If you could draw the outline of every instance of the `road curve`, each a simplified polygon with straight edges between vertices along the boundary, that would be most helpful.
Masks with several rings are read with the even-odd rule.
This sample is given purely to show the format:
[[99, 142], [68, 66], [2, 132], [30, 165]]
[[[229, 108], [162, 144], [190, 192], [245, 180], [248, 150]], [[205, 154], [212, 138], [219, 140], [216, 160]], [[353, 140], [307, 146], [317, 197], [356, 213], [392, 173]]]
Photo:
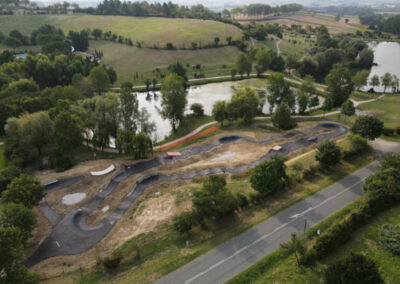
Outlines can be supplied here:
[[[284, 135], [278, 135], [269, 137], [263, 140], [257, 141], [238, 136], [224, 136], [207, 144], [186, 149], [181, 152], [181, 156], [169, 159], [164, 155], [160, 155], [152, 159], [139, 162], [129, 166], [124, 166], [124, 169], [113, 177], [110, 182], [104, 189], [100, 190], [96, 196], [84, 206], [75, 211], [59, 216], [47, 213], [51, 220], [53, 228], [51, 233], [38, 248], [24, 263], [28, 267], [32, 266], [47, 258], [60, 255], [71, 255], [81, 253], [91, 248], [105, 236], [106, 236], [115, 224], [136, 199], [143, 193], [145, 189], [154, 184], [165, 181], [172, 181], [180, 179], [190, 179], [197, 176], [202, 176], [227, 172], [232, 173], [242, 172], [264, 161], [270, 159], [274, 154], [285, 155], [302, 147], [308, 146], [322, 141], [334, 138], [347, 133], [347, 129], [339, 124], [329, 123], [322, 123], [313, 128], [310, 128], [303, 131], [293, 131]], [[282, 149], [278, 152], [274, 152], [270, 151], [259, 159], [249, 164], [239, 166], [232, 168], [213, 168], [193, 171], [181, 174], [164, 175], [157, 173], [149, 174], [139, 179], [131, 192], [116, 209], [96, 226], [92, 227], [86, 225], [86, 219], [90, 213], [98, 207], [106, 197], [112, 193], [119, 183], [127, 178], [131, 175], [140, 173], [163, 164], [171, 162], [178, 159], [184, 159], [197, 154], [208, 151], [217, 146], [222, 144], [231, 143], [240, 140], [244, 140], [253, 143], [263, 143], [275, 140], [281, 138], [289, 138], [301, 134], [311, 133], [324, 129], [329, 129], [333, 131], [323, 134], [317, 135], [317, 141], [309, 141], [305, 138], [301, 138], [295, 141], [281, 144]], [[47, 211], [51, 209], [46, 203], [42, 201], [39, 209]], [[51, 185], [51, 189], [55, 190], [63, 187]]]

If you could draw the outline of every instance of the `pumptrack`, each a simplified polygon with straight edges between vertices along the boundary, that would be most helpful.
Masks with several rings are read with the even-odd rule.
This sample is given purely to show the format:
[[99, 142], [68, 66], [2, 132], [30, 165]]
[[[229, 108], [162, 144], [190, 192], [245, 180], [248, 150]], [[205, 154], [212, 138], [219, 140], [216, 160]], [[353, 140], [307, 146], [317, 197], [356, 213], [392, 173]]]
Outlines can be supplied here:
[[[35, 252], [23, 262], [25, 266], [30, 267], [46, 259], [54, 256], [79, 254], [91, 248], [105, 237], [134, 201], [149, 187], [157, 183], [182, 179], [191, 179], [195, 177], [224, 173], [236, 173], [244, 171], [270, 159], [274, 155], [283, 156], [302, 147], [304, 147], [337, 137], [347, 133], [348, 129], [341, 125], [333, 123], [322, 123], [315, 127], [300, 131], [293, 131], [283, 135], [275, 135], [262, 140], [254, 140], [239, 136], [224, 136], [207, 144], [186, 149], [181, 152], [181, 157], [168, 158], [164, 155], [160, 155], [149, 160], [143, 161], [130, 165], [124, 165], [122, 171], [112, 177], [107, 186], [98, 192], [96, 196], [82, 207], [64, 215], [58, 215], [43, 199], [38, 207], [53, 225], [50, 235], [43, 241]], [[288, 138], [298, 135], [319, 131], [326, 129], [332, 130], [327, 133], [316, 135], [317, 139], [301, 138], [295, 141], [279, 144], [283, 148], [277, 152], [271, 150], [260, 158], [248, 164], [230, 168], [212, 168], [168, 175], [157, 173], [148, 174], [137, 181], [132, 190], [112, 213], [106, 217], [97, 226], [87, 226], [86, 219], [90, 213], [96, 209], [108, 195], [113, 192], [120, 182], [131, 176], [173, 161], [190, 157], [208, 151], [222, 144], [232, 143], [240, 140], [256, 144], [266, 143], [277, 139]], [[44, 187], [46, 191], [57, 190], [73, 184], [83, 177], [79, 176], [69, 179], [59, 180]]]

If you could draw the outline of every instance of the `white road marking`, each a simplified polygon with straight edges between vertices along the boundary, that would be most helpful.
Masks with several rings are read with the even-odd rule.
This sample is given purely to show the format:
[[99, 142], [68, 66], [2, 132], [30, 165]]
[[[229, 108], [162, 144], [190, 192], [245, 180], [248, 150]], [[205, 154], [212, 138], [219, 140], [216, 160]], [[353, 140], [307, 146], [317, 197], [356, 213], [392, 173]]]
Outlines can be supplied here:
[[61, 247], [59, 243], [57, 242], [59, 241], [55, 241], [56, 245], [59, 247]]
[[[237, 255], [241, 253], [256, 244], [267, 238], [276, 232], [289, 225], [297, 220], [297, 218], [296, 218], [276, 228], [271, 232], [262, 236], [251, 243], [250, 244], [243, 247], [228, 257], [223, 259], [201, 272], [189, 279], [185, 281], [185, 284], [188, 284], [192, 282], [202, 276], [206, 274], [215, 268], [228, 261]], [[305, 211], [309, 212], [314, 209], [317, 209], [331, 200], [341, 195], [352, 188], [360, 183], [361, 183], [367, 178], [365, 177], [351, 186], [326, 199], [320, 203], [310, 210], [308, 209]], [[301, 214], [305, 214], [304, 212]]]
[[292, 215], [290, 218], [292, 219], [294, 218], [298, 218], [298, 217], [303, 215], [313, 210], [313, 208], [311, 207], [306, 210], [300, 213], [294, 214], [296, 215]]

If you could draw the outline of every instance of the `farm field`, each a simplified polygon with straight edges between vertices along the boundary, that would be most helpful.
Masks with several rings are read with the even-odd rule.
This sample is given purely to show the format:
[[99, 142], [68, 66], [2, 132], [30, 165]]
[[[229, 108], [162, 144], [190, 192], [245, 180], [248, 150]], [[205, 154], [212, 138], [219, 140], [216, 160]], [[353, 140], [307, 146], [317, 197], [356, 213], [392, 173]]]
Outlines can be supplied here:
[[[194, 50], [167, 50], [140, 48], [133, 47], [121, 44], [114, 43], [107, 41], [90, 41], [90, 53], [95, 49], [103, 51], [104, 55], [101, 62], [114, 67], [118, 75], [118, 82], [120, 83], [128, 80], [132, 81], [134, 73], [138, 72], [143, 75], [143, 79], [140, 75], [138, 80], [132, 82], [136, 85], [142, 85], [145, 78], [156, 78], [153, 72], [158, 67], [161, 71], [172, 63], [179, 61], [184, 64], [188, 72], [188, 77], [193, 79], [194, 73], [203, 74], [207, 77], [225, 75], [229, 75], [231, 68], [240, 52], [236, 47], [224, 47], [208, 49]], [[201, 69], [193, 69], [195, 64], [201, 64]], [[162, 81], [158, 77], [157, 81]], [[186, 64], [190, 64], [189, 68]]]
[[26, 15], [0, 16], [0, 24], [2, 33], [8, 33], [12, 30], [17, 29], [24, 34], [28, 35], [34, 30], [45, 24], [50, 24], [62, 29], [65, 32], [72, 30], [90, 29], [99, 28], [105, 31], [111, 31], [119, 35], [130, 38], [135, 42], [138, 40], [144, 43], [145, 46], [150, 46], [157, 45], [162, 46], [171, 41], [175, 46], [182, 47], [189, 47], [192, 42], [205, 44], [214, 42], [214, 37], [219, 37], [221, 43], [225, 43], [227, 36], [237, 37], [241, 35], [241, 30], [235, 26], [214, 21], [193, 19], [176, 19], [156, 17], [148, 17], [144, 18], [136, 17], [114, 16], [101, 16], [77, 14], [71, 15]]
[[[306, 12], [299, 12], [294, 14], [289, 14], [281, 16], [273, 17], [270, 19], [261, 22], [277, 23], [281, 25], [285, 25], [290, 26], [294, 24], [299, 25], [316, 27], [320, 25], [326, 25], [330, 33], [350, 32], [354, 32], [360, 26], [359, 21], [357, 17], [353, 17], [345, 16], [339, 21], [335, 21], [335, 14], [326, 14], [318, 13], [314, 15], [310, 14]], [[349, 18], [349, 23], [345, 23], [345, 18]], [[247, 21], [242, 23], [248, 23]]]

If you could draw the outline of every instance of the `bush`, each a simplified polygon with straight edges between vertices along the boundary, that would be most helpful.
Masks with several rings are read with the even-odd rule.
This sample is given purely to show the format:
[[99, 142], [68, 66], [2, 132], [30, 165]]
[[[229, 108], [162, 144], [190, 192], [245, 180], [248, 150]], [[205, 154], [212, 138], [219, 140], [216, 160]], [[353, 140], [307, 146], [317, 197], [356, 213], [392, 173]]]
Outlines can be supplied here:
[[317, 146], [317, 152], [315, 158], [320, 164], [323, 167], [327, 168], [331, 166], [335, 165], [339, 163], [341, 159], [341, 150], [339, 146], [337, 146], [335, 141], [326, 141]]
[[287, 184], [288, 178], [286, 174], [286, 168], [283, 158], [276, 155], [271, 158], [271, 161], [265, 161], [258, 165], [254, 168], [251, 174], [250, 181], [252, 188], [262, 194], [267, 194], [272, 193], [283, 190]]
[[204, 109], [202, 105], [198, 103], [195, 103], [191, 105], [190, 109], [193, 113], [195, 117], [202, 117], [204, 114]]
[[309, 180], [313, 179], [316, 175], [317, 170], [316, 166], [312, 165], [308, 167], [304, 169], [303, 168], [302, 174], [302, 178], [308, 180]]
[[180, 234], [184, 234], [189, 232], [195, 224], [194, 219], [194, 215], [192, 211], [187, 211], [185, 212], [184, 212], [174, 218], [173, 225], [174, 230], [178, 232]]
[[369, 149], [368, 140], [356, 134], [349, 134], [347, 138], [350, 144], [350, 151], [354, 153], [360, 153], [364, 152]]
[[400, 135], [400, 127], [397, 127], [396, 130], [396, 134], [399, 135]]
[[384, 282], [379, 273], [374, 261], [369, 259], [363, 255], [358, 255], [352, 254], [351, 256], [335, 262], [328, 267], [325, 273], [326, 284], [349, 284], [360, 283], [369, 284], [367, 283], [376, 284], [384, 283]]
[[383, 128], [383, 132], [382, 130], [383, 135], [388, 136], [394, 136], [395, 132], [395, 129], [391, 128]]
[[379, 232], [379, 237], [381, 242], [386, 249], [394, 255], [400, 256], [400, 225], [397, 225], [385, 224], [380, 227]]
[[361, 116], [356, 119], [356, 120], [351, 128], [351, 131], [355, 134], [359, 134], [360, 136], [365, 138], [369, 140], [373, 140], [377, 138], [382, 134], [383, 130], [383, 122], [376, 118], [372, 116]]
[[106, 270], [109, 272], [110, 272], [116, 269], [119, 265], [123, 257], [122, 256], [120, 253], [116, 253], [118, 254], [114, 254], [108, 257], [105, 257], [101, 262]]

